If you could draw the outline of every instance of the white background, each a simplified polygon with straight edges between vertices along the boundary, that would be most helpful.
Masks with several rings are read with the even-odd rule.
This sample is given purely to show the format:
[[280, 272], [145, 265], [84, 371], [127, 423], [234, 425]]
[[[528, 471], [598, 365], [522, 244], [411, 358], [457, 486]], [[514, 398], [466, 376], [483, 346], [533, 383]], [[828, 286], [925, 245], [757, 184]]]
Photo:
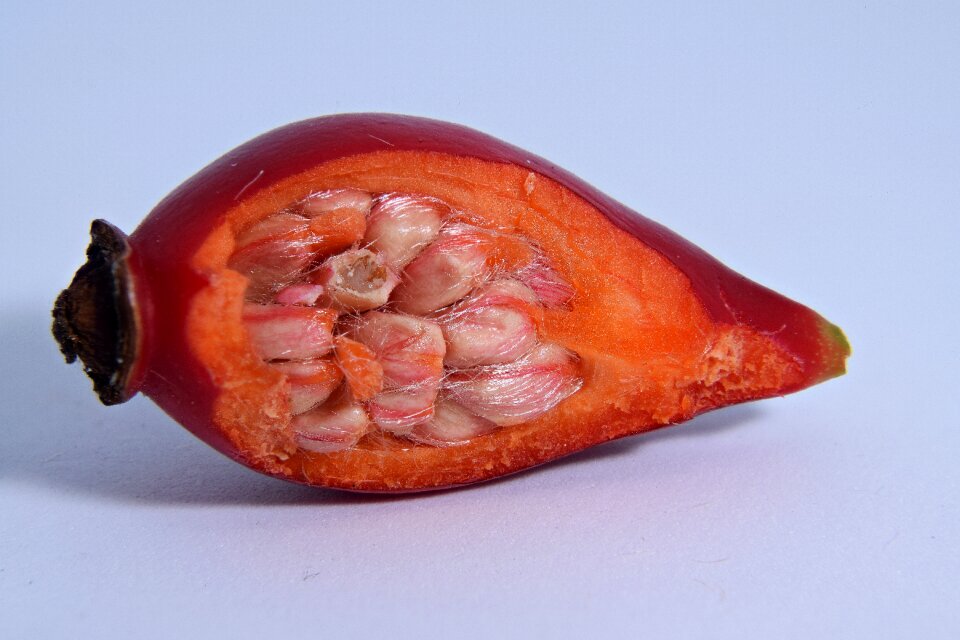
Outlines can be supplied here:
[[[960, 633], [957, 280], [960, 198], [960, 11], [955, 3], [861, 3], [659, 3], [653, 7], [591, 3], [299, 3], [1, 3], [0, 8], [0, 274], [0, 636], [5, 638], [338, 637], [595, 637], [956, 638]], [[103, 216], [129, 232], [163, 195], [210, 160], [258, 133], [286, 122], [324, 113], [367, 110], [412, 113], [465, 123], [545, 156], [699, 244], [738, 270], [817, 309], [846, 330], [854, 349], [849, 375], [788, 398], [718, 411], [681, 427], [613, 443], [532, 472], [465, 490], [395, 499], [302, 488], [258, 476], [211, 452], [142, 397], [110, 410], [98, 404], [79, 368], [64, 366], [48, 333], [50, 303], [82, 260], [90, 218]]]

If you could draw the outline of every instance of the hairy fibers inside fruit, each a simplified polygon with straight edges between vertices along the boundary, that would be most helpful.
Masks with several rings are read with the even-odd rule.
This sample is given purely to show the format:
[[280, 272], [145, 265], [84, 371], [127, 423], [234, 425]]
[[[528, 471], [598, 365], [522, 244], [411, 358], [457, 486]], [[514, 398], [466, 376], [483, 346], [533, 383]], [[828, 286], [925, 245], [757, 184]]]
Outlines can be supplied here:
[[372, 194], [358, 189], [332, 189], [313, 194], [239, 231], [228, 266], [248, 278], [243, 319], [251, 346], [267, 366], [284, 375], [293, 431], [299, 448], [323, 453], [351, 448], [365, 436], [380, 433], [433, 446], [449, 446], [543, 416], [583, 386], [579, 355], [542, 337], [542, 310], [568, 308], [574, 292], [536, 245], [523, 238], [483, 225], [478, 218], [432, 197], [402, 193]]

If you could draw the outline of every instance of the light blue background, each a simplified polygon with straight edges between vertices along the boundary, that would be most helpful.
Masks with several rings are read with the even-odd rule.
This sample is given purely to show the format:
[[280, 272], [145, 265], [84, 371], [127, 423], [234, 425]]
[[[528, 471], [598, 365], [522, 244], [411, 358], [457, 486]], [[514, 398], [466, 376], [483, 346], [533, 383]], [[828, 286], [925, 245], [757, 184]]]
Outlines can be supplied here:
[[[957, 246], [960, 235], [960, 11], [955, 3], [601, 3], [75, 3], [3, 2], [0, 6], [0, 211], [0, 351], [0, 636], [7, 638], [334, 637], [596, 637], [955, 638], [960, 636], [960, 582]], [[47, 331], [50, 302], [81, 262], [90, 218], [102, 216], [130, 231], [163, 195], [210, 160], [256, 134], [286, 122], [324, 113], [366, 110], [403, 112], [462, 122], [543, 155], [689, 238], [738, 270], [823, 312], [846, 329], [855, 349], [848, 376], [795, 396], [717, 412], [679, 428], [611, 444], [537, 471], [472, 489], [400, 499], [367, 498], [289, 486], [237, 467], [201, 445], [142, 397], [112, 410], [98, 405], [78, 367], [65, 368]]]

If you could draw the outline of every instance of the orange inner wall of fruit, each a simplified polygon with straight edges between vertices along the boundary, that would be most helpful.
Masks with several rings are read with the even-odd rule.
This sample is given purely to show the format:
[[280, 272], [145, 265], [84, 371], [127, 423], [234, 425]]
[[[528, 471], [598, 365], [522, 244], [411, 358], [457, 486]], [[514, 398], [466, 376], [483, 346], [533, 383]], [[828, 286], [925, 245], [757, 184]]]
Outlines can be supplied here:
[[[391, 489], [457, 484], [509, 472], [615, 437], [682, 420], [722, 402], [760, 397], [800, 375], [797, 366], [770, 340], [741, 327], [715, 326], [695, 297], [685, 276], [669, 261], [617, 227], [587, 203], [553, 181], [520, 167], [434, 153], [385, 151], [339, 159], [270, 186], [232, 208], [194, 257], [193, 266], [208, 277], [211, 285], [195, 297], [187, 324], [192, 348], [222, 390], [213, 419], [254, 467], [296, 480], [321, 482], [361, 489]], [[487, 226], [514, 232], [539, 245], [576, 292], [570, 310], [546, 310], [542, 331], [544, 339], [566, 346], [582, 358], [585, 387], [544, 416], [525, 424], [501, 429], [464, 445], [442, 448], [417, 445], [378, 434], [367, 437], [354, 449], [329, 455], [297, 451], [290, 429], [282, 376], [266, 367], [250, 348], [240, 319], [245, 279], [226, 267], [237, 231], [316, 191], [347, 187], [363, 189], [372, 193], [402, 192], [432, 196], [478, 217]]]

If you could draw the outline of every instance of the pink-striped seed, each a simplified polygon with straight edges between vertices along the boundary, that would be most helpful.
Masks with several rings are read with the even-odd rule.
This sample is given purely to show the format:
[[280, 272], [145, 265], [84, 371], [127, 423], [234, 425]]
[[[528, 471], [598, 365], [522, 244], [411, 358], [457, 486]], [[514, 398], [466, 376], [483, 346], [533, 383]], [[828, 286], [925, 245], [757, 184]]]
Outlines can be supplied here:
[[329, 352], [333, 344], [332, 329], [338, 313], [329, 309], [271, 304], [263, 305], [252, 303], [245, 303], [243, 310], [243, 320], [253, 348], [263, 360], [305, 360], [319, 357]]
[[344, 377], [337, 365], [332, 360], [326, 359], [299, 362], [292, 361], [271, 363], [271, 367], [285, 375], [287, 379], [291, 415], [299, 415], [318, 406], [327, 400], [340, 384]]
[[303, 216], [289, 212], [280, 212], [260, 220], [236, 235], [235, 251], [260, 241], [281, 236], [301, 230], [306, 230], [309, 226], [309, 220]]
[[537, 302], [536, 295], [526, 285], [514, 280], [498, 280], [483, 286], [468, 297], [435, 318], [443, 329], [447, 344], [445, 364], [457, 368], [510, 363], [527, 352], [537, 343], [537, 327], [533, 314]]
[[363, 407], [358, 404], [346, 401], [335, 402], [332, 406], [325, 405], [293, 418], [292, 425], [298, 445], [301, 449], [322, 453], [328, 453], [348, 449], [354, 446], [369, 429], [372, 424]]
[[437, 238], [441, 225], [444, 206], [436, 200], [420, 196], [396, 194], [380, 198], [373, 208], [367, 222], [367, 228], [364, 240], [383, 257], [390, 268], [399, 273], [426, 247]]
[[325, 291], [323, 285], [303, 283], [290, 285], [277, 292], [275, 300], [278, 304], [287, 305], [314, 306]]
[[436, 399], [433, 418], [416, 425], [407, 437], [415, 441], [435, 446], [446, 446], [465, 443], [475, 438], [491, 432], [498, 428], [494, 423], [471, 413], [455, 402], [442, 395]]
[[371, 349], [383, 367], [385, 390], [422, 385], [432, 385], [434, 381], [439, 381], [443, 374], [443, 360], [446, 348], [442, 331], [435, 322], [413, 316], [372, 311], [361, 315], [350, 329], [351, 336]]
[[449, 305], [463, 298], [478, 284], [485, 272], [488, 252], [482, 231], [469, 225], [455, 224], [444, 230], [439, 237], [408, 265], [404, 271], [400, 285], [396, 288], [392, 297], [400, 311], [413, 314], [425, 314]]
[[400, 280], [385, 263], [382, 257], [366, 249], [356, 249], [337, 254], [324, 262], [312, 278], [314, 282], [324, 287], [326, 300], [334, 307], [347, 311], [360, 312], [380, 307], [388, 301], [391, 292]]
[[446, 378], [445, 387], [452, 398], [470, 412], [487, 419], [500, 426], [514, 425], [533, 419], [545, 413], [581, 388], [583, 381], [579, 373], [579, 357], [556, 344], [546, 343], [535, 348], [528, 354], [510, 364], [488, 366], [457, 372]]
[[237, 237], [237, 247], [227, 266], [247, 277], [249, 282], [247, 296], [251, 299], [261, 298], [297, 279], [315, 257], [310, 240], [309, 219], [290, 213], [281, 213], [269, 217], [255, 224]]
[[535, 260], [528, 264], [517, 273], [518, 279], [529, 287], [535, 294], [539, 302], [544, 306], [551, 309], [560, 309], [568, 307], [575, 293], [573, 286], [563, 278], [544, 256], [538, 256]]
[[370, 211], [373, 199], [369, 193], [356, 189], [346, 188], [325, 191], [313, 194], [300, 203], [299, 212], [310, 218], [316, 217], [338, 209], [351, 209], [361, 212], [365, 217]]
[[380, 429], [399, 435], [407, 435], [419, 424], [430, 419], [434, 414], [434, 404], [439, 388], [439, 380], [434, 384], [385, 391], [378, 394], [368, 403], [368, 409], [372, 419]]

